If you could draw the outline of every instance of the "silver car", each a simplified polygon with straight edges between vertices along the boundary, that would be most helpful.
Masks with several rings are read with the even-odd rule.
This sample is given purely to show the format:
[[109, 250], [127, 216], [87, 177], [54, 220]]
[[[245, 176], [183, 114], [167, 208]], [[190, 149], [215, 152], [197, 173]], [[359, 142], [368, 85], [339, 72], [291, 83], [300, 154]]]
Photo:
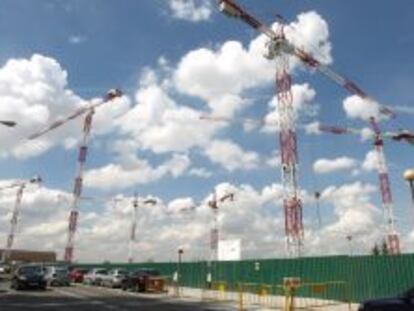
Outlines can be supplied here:
[[92, 269], [91, 271], [84, 275], [83, 283], [89, 285], [101, 285], [101, 283], [102, 279], [106, 277], [108, 274], [108, 270], [101, 268], [94, 268], [96, 269]]
[[109, 271], [108, 275], [102, 277], [101, 281], [101, 285], [107, 287], [116, 288], [120, 288], [121, 286], [122, 281], [127, 275], [127, 271], [123, 269], [114, 269]]
[[44, 276], [48, 286], [70, 286], [69, 272], [67, 268], [68, 267], [60, 266], [47, 266], [45, 267], [44, 268]]

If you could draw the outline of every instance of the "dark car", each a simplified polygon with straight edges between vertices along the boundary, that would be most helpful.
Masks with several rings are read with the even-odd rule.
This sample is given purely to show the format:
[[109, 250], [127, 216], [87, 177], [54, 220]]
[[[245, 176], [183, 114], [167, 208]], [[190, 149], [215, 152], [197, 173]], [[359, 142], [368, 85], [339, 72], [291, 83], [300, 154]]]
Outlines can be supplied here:
[[69, 279], [74, 283], [82, 283], [84, 279], [84, 275], [88, 273], [89, 270], [85, 269], [82, 269], [76, 268], [69, 272]]
[[29, 288], [46, 290], [47, 284], [46, 280], [44, 276], [44, 268], [40, 265], [31, 264], [29, 265], [22, 265], [17, 268], [13, 274], [11, 281], [11, 288], [18, 290], [23, 289], [29, 289]]
[[146, 268], [142, 268], [131, 273], [122, 280], [121, 285], [122, 290], [130, 290], [140, 292], [144, 292], [148, 290], [153, 280], [158, 280], [160, 275], [159, 271], [155, 269]]
[[395, 297], [385, 298], [380, 299], [368, 300], [362, 303], [359, 308], [358, 311], [410, 311], [414, 310], [414, 288], [410, 289], [403, 294], [399, 296]]

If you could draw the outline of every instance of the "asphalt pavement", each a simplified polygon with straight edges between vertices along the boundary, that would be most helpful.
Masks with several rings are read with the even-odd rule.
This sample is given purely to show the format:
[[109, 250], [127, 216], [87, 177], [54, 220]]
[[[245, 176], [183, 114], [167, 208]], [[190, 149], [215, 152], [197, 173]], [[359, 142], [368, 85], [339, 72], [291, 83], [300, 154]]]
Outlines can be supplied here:
[[128, 292], [124, 292], [120, 290], [97, 287], [78, 285], [67, 287], [48, 288], [46, 291], [36, 290], [15, 291], [10, 289], [7, 281], [0, 282], [0, 310], [5, 311], [44, 310], [55, 311], [53, 310], [66, 311], [72, 310], [81, 311], [104, 310], [123, 311], [136, 310], [143, 311], [183, 311], [232, 310], [227, 307], [223, 306], [194, 301], [184, 301], [168, 297], [164, 294], [140, 294]]

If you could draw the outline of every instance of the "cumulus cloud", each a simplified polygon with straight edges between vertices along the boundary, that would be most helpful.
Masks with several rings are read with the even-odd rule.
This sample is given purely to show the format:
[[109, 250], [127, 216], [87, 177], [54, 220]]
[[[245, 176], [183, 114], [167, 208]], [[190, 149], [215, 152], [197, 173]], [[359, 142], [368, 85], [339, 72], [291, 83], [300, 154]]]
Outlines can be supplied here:
[[332, 46], [329, 40], [329, 27], [326, 21], [315, 11], [309, 11], [298, 15], [296, 21], [294, 21], [287, 26], [285, 30], [287, 39], [297, 47], [301, 48], [310, 53], [323, 64], [330, 64], [333, 60], [331, 54]]
[[204, 122], [199, 120], [200, 112], [192, 108], [182, 105], [177, 104], [167, 93], [162, 87], [156, 84], [151, 84], [147, 86], [140, 87], [136, 94], [137, 105], [134, 106], [127, 115], [119, 119], [119, 126], [122, 133], [127, 135], [130, 144], [135, 144], [136, 148], [148, 149], [156, 153], [175, 152], [183, 152], [195, 147], [200, 147], [205, 146], [218, 129], [226, 125], [224, 124], [215, 124], [212, 122]]
[[385, 117], [381, 113], [381, 109], [380, 105], [376, 102], [370, 99], [364, 99], [355, 95], [353, 95], [346, 98], [343, 102], [343, 107], [348, 117], [353, 118], [358, 118], [366, 121], [373, 117], [378, 120], [379, 120]]
[[364, 160], [362, 164], [362, 168], [366, 171], [372, 171], [377, 170], [378, 166], [378, 159], [377, 152], [374, 150], [370, 150], [366, 155]]
[[[271, 82], [274, 78], [275, 65], [264, 57], [267, 39], [264, 35], [259, 35], [245, 48], [239, 41], [227, 41], [215, 50], [204, 48], [191, 51], [181, 59], [175, 72], [174, 79], [178, 90], [185, 94], [198, 97], [206, 101], [214, 114], [231, 116], [248, 104], [243, 98], [243, 93], [248, 90]], [[332, 61], [330, 54], [329, 31], [326, 23], [316, 12], [307, 12], [299, 15], [297, 21], [293, 22], [287, 29], [287, 34], [288, 39], [311, 52], [323, 63], [328, 63]], [[296, 60], [292, 65], [292, 70], [300, 64]]]
[[242, 148], [235, 143], [229, 140], [213, 140], [210, 144], [204, 151], [206, 156], [214, 163], [219, 164], [229, 171], [240, 170], [248, 170], [256, 168], [259, 164], [260, 157], [256, 152], [243, 150]]
[[199, 177], [202, 178], [206, 178], [206, 179], [212, 176], [212, 172], [209, 171], [205, 168], [192, 168], [189, 172], [188, 174], [191, 176]]
[[[177, 247], [184, 247], [189, 260], [206, 259], [209, 255], [209, 232], [213, 223], [213, 215], [207, 203], [212, 194], [206, 194], [200, 201], [190, 197], [179, 197], [166, 201], [158, 197], [151, 197], [158, 202], [155, 206], [141, 205], [138, 214], [138, 225], [137, 240], [134, 250], [134, 256], [137, 261], [152, 259], [159, 261], [166, 261], [175, 259]], [[305, 213], [306, 245], [305, 251], [306, 255], [335, 254], [349, 253], [349, 243], [345, 237], [352, 235], [354, 246], [359, 253], [368, 253], [374, 244], [383, 238], [381, 212], [370, 202], [377, 188], [372, 185], [357, 182], [338, 186], [330, 186], [321, 191], [321, 208], [325, 209], [323, 216], [330, 215], [323, 221], [324, 227], [316, 229], [310, 225], [311, 219], [309, 213]], [[242, 257], [247, 258], [285, 257], [283, 201], [283, 188], [281, 184], [272, 184], [259, 188], [246, 184], [238, 185], [227, 183], [222, 183], [215, 186], [218, 196], [234, 192], [235, 201], [221, 203], [219, 216], [221, 239], [242, 239]], [[94, 208], [82, 201], [76, 242], [76, 259], [83, 261], [122, 261], [127, 259], [129, 238], [133, 212], [132, 197], [117, 195], [118, 203], [113, 205], [113, 200], [109, 200], [105, 203], [94, 203]], [[43, 250], [56, 250], [61, 259], [66, 240], [69, 203], [60, 197], [70, 198], [70, 194], [55, 189], [28, 187], [24, 197], [15, 247]], [[0, 234], [6, 235], [9, 227], [9, 221], [15, 197], [15, 191], [9, 190], [0, 197]], [[310, 207], [312, 200], [304, 193], [304, 206]], [[150, 197], [140, 197], [141, 202]]]
[[[3, 148], [2, 156], [14, 156], [20, 158], [24, 158], [40, 154], [57, 145], [65, 147], [74, 145], [67, 142], [79, 140], [82, 124], [82, 117], [72, 121], [35, 141], [27, 142], [26, 137], [57, 119], [67, 115], [77, 109], [88, 104], [88, 103], [68, 88], [67, 83], [67, 73], [55, 59], [36, 54], [29, 59], [10, 59], [0, 70], [0, 111], [2, 118], [18, 121], [17, 129], [1, 129], [0, 138]], [[126, 112], [129, 107], [129, 101], [124, 97], [119, 102], [107, 105], [97, 110], [95, 117], [95, 130], [105, 132], [114, 129], [113, 119], [119, 114]]]
[[315, 173], [320, 174], [324, 174], [331, 173], [343, 170], [349, 170], [354, 168], [357, 166], [357, 162], [355, 159], [343, 156], [338, 158], [332, 159], [326, 159], [324, 158], [316, 160], [313, 165], [313, 169]]
[[[296, 84], [292, 86], [293, 101], [292, 103], [294, 111], [295, 116], [301, 111], [309, 114], [313, 114], [313, 109], [316, 107], [310, 105], [317, 93], [306, 83], [302, 84]], [[270, 132], [279, 131], [280, 125], [280, 115], [278, 109], [278, 100], [275, 95], [269, 103], [269, 108], [270, 112], [266, 115], [265, 120], [265, 127], [262, 129], [266, 132]]]
[[212, 12], [212, 5], [210, 0], [169, 0], [169, 7], [171, 11], [174, 18], [188, 21], [193, 22], [199, 22], [209, 20], [211, 16]]
[[156, 167], [152, 167], [147, 160], [140, 159], [136, 158], [129, 166], [123, 166], [119, 164], [109, 164], [100, 168], [92, 169], [85, 172], [85, 186], [108, 190], [111, 189], [121, 189], [130, 187], [136, 184], [140, 184], [151, 183], [167, 176], [171, 176], [176, 178], [182, 175], [187, 170], [191, 163], [190, 159], [185, 155], [174, 154], [171, 159]]

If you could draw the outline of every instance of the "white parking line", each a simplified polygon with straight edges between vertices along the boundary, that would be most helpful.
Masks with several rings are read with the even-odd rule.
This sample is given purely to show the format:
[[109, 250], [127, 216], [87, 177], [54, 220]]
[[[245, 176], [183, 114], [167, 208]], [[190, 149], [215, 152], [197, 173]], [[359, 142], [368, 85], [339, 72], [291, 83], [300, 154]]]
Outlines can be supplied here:
[[53, 291], [63, 296], [71, 297], [72, 298], [76, 298], [82, 300], [87, 299], [87, 297], [76, 293], [65, 290], [55, 288]]

